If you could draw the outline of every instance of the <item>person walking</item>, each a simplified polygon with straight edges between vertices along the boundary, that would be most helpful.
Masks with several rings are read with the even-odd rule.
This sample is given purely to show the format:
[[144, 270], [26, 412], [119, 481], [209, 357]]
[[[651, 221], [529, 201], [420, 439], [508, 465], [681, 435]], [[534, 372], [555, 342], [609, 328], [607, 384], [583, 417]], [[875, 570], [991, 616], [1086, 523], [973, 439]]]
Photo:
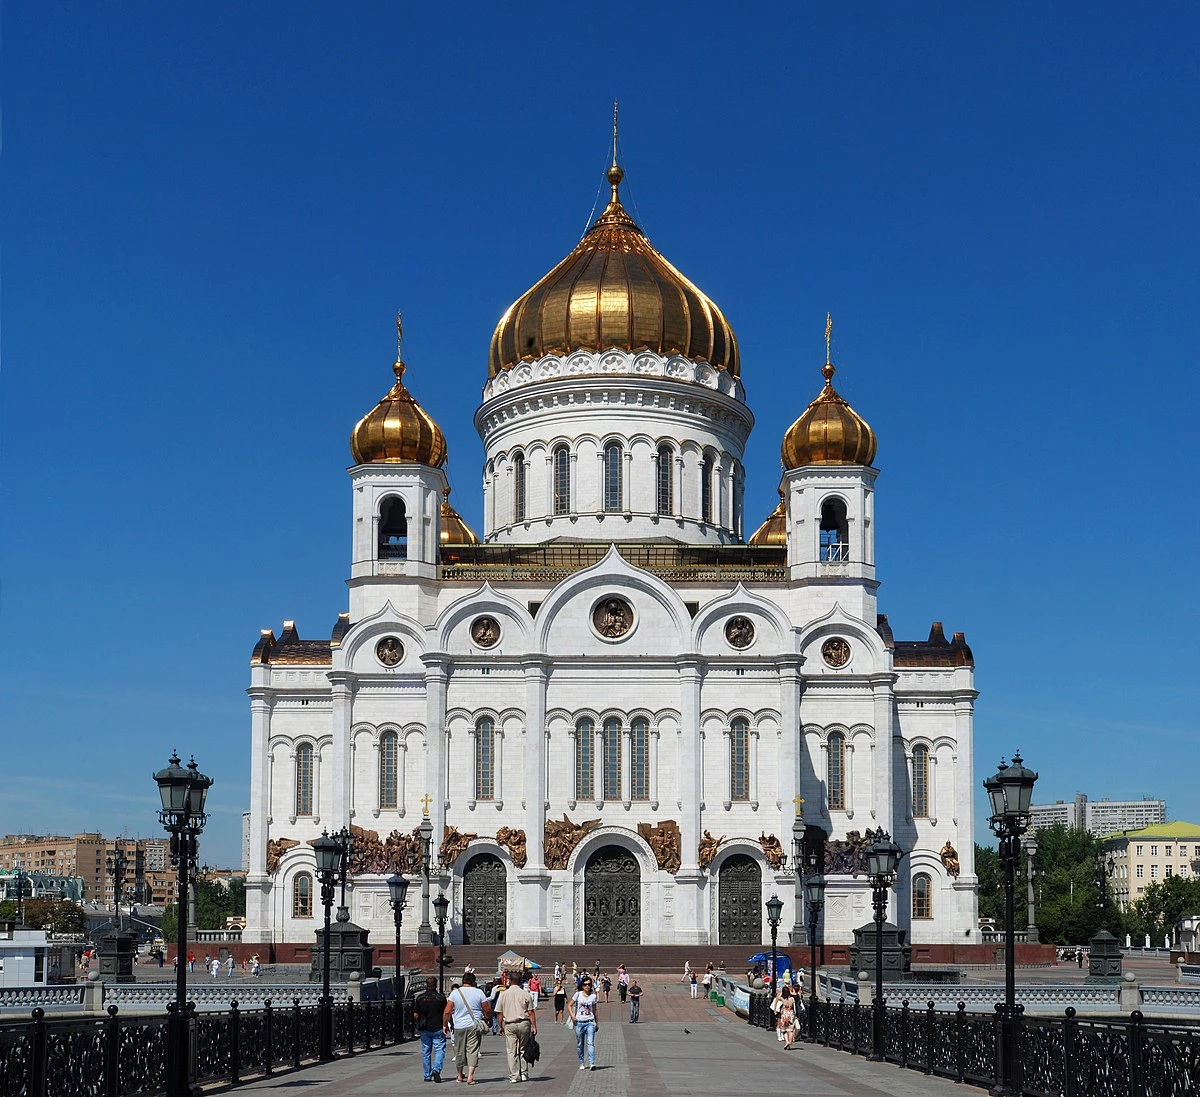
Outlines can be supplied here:
[[507, 985], [498, 998], [497, 1013], [501, 1035], [505, 1038], [510, 1084], [528, 1080], [528, 1064], [525, 1059], [525, 1052], [531, 1038], [537, 1035], [536, 1014], [531, 994], [522, 984], [523, 972], [509, 972], [506, 979]]
[[529, 978], [527, 987], [533, 1002], [533, 1006], [536, 1011], [538, 1005], [542, 987], [540, 980], [535, 972]]
[[475, 1085], [475, 1074], [479, 1060], [481, 1041], [481, 1033], [476, 1024], [490, 1022], [492, 1014], [491, 1007], [483, 993], [476, 985], [475, 973], [466, 973], [463, 978], [462, 985], [455, 989], [447, 1003], [444, 1014], [444, 1025], [452, 1022], [455, 1032], [455, 1062], [458, 1081], [471, 1085]]
[[618, 965], [618, 977], [617, 982], [619, 999], [622, 1004], [626, 1003], [629, 983], [629, 976], [624, 963]]
[[423, 1076], [425, 1081], [441, 1082], [441, 1071], [444, 1064], [446, 1041], [446, 997], [437, 990], [437, 976], [428, 976], [425, 981], [425, 990], [413, 1001], [413, 1013], [422, 1047]]
[[596, 1014], [597, 996], [590, 976], [583, 975], [579, 991], [575, 992], [568, 1004], [568, 1010], [575, 1029], [579, 1069], [595, 1070], [595, 1042], [598, 1025]]
[[566, 1004], [566, 989], [560, 976], [556, 981], [553, 990], [554, 1024], [562, 1024], [564, 1021], [564, 1012]]
[[232, 954], [227, 957], [226, 964], [226, 977], [231, 978], [234, 970], [235, 960]]
[[685, 963], [681, 982], [686, 983], [690, 981], [691, 970], [690, 961], [685, 960]]
[[698, 982], [698, 977], [696, 971], [692, 971], [689, 973], [690, 983], [690, 997], [694, 999], [698, 998], [698, 993], [699, 989]]
[[798, 1025], [796, 1010], [796, 1001], [792, 994], [789, 986], [785, 984], [781, 987], [777, 1017], [777, 1027], [783, 1038], [784, 1050], [790, 1050], [793, 1046]]
[[601, 975], [600, 988], [604, 996], [604, 1001], [607, 1005], [610, 1001], [610, 996], [612, 985], [612, 981], [607, 970]]
[[219, 977], [221, 966], [221, 961], [219, 957], [212, 957], [210, 969], [212, 977], [215, 979]]
[[628, 990], [628, 994], [630, 1005], [630, 1023], [637, 1023], [640, 1015], [640, 1001], [643, 991], [635, 978], [633, 978], [630, 983]]

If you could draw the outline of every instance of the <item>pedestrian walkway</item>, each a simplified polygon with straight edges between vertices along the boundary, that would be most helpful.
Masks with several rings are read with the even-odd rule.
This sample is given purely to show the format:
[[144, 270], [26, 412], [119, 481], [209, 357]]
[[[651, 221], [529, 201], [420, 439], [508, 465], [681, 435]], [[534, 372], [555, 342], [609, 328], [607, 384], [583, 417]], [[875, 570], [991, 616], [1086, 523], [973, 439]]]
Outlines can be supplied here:
[[[600, 1006], [596, 1070], [579, 1072], [574, 1034], [553, 1022], [553, 1012], [542, 1005], [538, 1012], [541, 1059], [532, 1069], [528, 1097], [717, 1097], [744, 1097], [749, 1092], [836, 1097], [959, 1097], [973, 1092], [952, 1082], [818, 1046], [799, 1044], [785, 1052], [773, 1032], [750, 1027], [742, 1018], [703, 999], [691, 999], [687, 986], [657, 978], [643, 981], [642, 1019], [635, 1025], [613, 995], [611, 1004]], [[432, 1083], [423, 1082], [419, 1041], [362, 1054], [242, 1086], [237, 1093], [303, 1089], [338, 1097], [431, 1095]], [[476, 1082], [491, 1091], [510, 1090], [503, 1039], [486, 1037]], [[450, 1048], [442, 1082], [457, 1088]]]

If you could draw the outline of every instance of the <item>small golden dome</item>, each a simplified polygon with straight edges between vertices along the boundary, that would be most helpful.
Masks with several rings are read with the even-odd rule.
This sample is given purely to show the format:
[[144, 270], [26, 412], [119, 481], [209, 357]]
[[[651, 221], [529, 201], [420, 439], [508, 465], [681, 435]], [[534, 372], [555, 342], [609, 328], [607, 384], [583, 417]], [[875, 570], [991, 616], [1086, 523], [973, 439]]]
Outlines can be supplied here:
[[786, 547], [787, 541], [786, 512], [784, 495], [781, 489], [779, 503], [775, 509], [749, 539], [748, 544], [753, 547]]
[[822, 369], [825, 380], [825, 388], [787, 431], [781, 447], [782, 462], [785, 469], [793, 469], [811, 465], [870, 465], [876, 454], [877, 440], [873, 430], [832, 387], [833, 366], [828, 360]]
[[443, 501], [440, 508], [440, 544], [445, 545], [476, 545], [480, 543], [478, 536], [474, 533], [448, 501], [450, 493], [450, 488], [443, 488]]
[[[406, 367], [400, 356], [399, 347], [393, 368], [397, 381], [376, 407], [359, 421], [353, 430], [350, 443], [355, 464], [392, 463], [421, 464], [439, 469], [447, 458], [446, 440], [441, 428], [420, 406], [407, 389], [402, 380]], [[401, 319], [397, 316], [398, 345], [402, 332]]]
[[740, 373], [740, 357], [734, 332], [718, 307], [657, 251], [622, 206], [617, 192], [624, 172], [615, 162], [606, 173], [612, 189], [611, 201], [572, 252], [507, 310], [493, 333], [489, 358], [489, 378], [524, 362], [581, 349], [599, 351], [613, 347], [631, 351], [647, 350], [704, 361], [737, 377]]

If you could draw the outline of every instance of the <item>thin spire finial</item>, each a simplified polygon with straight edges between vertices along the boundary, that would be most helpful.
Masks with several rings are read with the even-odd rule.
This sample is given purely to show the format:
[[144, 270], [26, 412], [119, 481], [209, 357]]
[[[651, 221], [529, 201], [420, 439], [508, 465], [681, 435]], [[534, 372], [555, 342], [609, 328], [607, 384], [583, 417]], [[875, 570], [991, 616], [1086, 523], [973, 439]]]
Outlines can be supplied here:
[[827, 313], [827, 318], [825, 328], [825, 338], [827, 350], [827, 356], [825, 365], [823, 367], [822, 372], [827, 387], [831, 387], [832, 378], [835, 372], [834, 368], [831, 361], [831, 340], [832, 324], [831, 313]]
[[618, 139], [618, 101], [614, 98], [613, 121], [613, 156], [612, 163], [607, 172], [607, 178], [612, 188], [611, 203], [619, 203], [618, 189], [624, 175], [623, 171], [617, 161]]
[[403, 335], [402, 313], [397, 309], [396, 318], [397, 342], [397, 354], [393, 369], [398, 380], [401, 378], [406, 368], [402, 358], [401, 350]]

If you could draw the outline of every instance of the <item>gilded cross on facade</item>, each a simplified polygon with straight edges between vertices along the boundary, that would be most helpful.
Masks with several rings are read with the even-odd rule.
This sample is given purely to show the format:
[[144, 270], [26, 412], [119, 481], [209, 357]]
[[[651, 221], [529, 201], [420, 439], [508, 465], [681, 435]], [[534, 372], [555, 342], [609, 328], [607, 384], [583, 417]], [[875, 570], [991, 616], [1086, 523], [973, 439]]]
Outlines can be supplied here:
[[429, 806], [432, 802], [432, 798], [427, 794], [419, 801], [423, 807], [423, 815], [428, 818], [429, 815]]
[[802, 811], [804, 802], [804, 798], [798, 794], [792, 801], [796, 807], [796, 815], [798, 816], [802, 815]]

